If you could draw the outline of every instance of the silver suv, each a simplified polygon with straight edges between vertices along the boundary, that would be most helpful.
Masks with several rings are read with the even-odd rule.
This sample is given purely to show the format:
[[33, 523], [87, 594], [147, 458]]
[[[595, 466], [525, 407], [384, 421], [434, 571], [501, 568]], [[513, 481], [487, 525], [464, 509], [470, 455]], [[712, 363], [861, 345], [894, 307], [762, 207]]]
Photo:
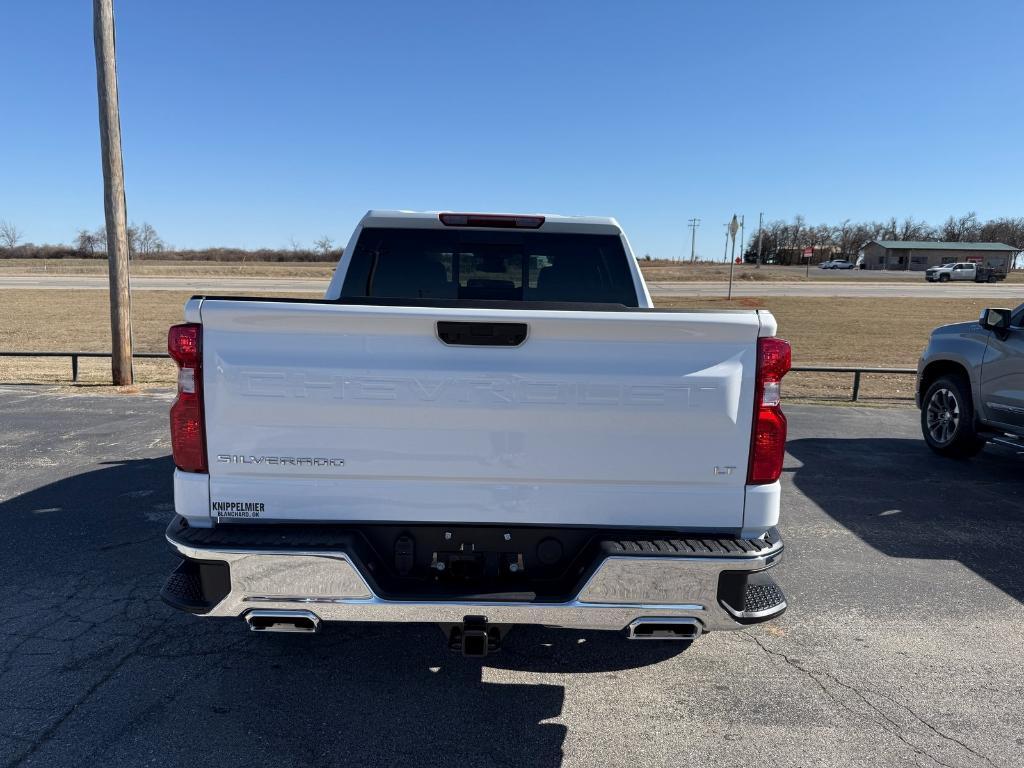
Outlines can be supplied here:
[[1010, 442], [1019, 447], [1024, 445], [1024, 303], [1013, 310], [992, 308], [983, 310], [978, 321], [944, 326], [935, 329], [918, 365], [917, 402], [920, 409], [923, 436], [930, 448], [941, 455], [964, 458], [977, 454], [987, 441]]

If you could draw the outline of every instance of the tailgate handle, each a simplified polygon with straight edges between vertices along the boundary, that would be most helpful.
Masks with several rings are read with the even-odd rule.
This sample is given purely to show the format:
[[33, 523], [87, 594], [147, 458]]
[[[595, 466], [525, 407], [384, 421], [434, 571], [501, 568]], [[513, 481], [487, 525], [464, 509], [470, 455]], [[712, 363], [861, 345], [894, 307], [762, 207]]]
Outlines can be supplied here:
[[478, 322], [462, 322], [438, 321], [436, 329], [438, 338], [447, 345], [463, 345], [509, 347], [518, 346], [526, 340], [528, 327], [526, 323]]

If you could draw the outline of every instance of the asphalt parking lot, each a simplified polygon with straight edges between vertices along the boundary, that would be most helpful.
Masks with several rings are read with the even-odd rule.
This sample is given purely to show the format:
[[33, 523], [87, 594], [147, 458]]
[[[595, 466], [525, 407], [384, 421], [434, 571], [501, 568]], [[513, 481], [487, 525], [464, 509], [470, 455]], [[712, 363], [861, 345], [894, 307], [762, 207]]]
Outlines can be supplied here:
[[969, 464], [937, 459], [920, 442], [915, 410], [791, 405], [782, 531], [787, 543], [786, 560], [777, 572], [793, 607], [779, 621], [742, 632], [709, 634], [691, 646], [628, 642], [607, 634], [519, 627], [500, 654], [477, 661], [449, 655], [435, 626], [334, 625], [316, 636], [251, 635], [241, 620], [207, 621], [175, 613], [156, 596], [175, 561], [162, 537], [173, 508], [165, 397], [68, 394], [42, 387], [0, 387], [0, 764], [7, 766], [357, 765], [420, 766], [858, 766], [1024, 766], [1024, 572], [1024, 458], [994, 447]]

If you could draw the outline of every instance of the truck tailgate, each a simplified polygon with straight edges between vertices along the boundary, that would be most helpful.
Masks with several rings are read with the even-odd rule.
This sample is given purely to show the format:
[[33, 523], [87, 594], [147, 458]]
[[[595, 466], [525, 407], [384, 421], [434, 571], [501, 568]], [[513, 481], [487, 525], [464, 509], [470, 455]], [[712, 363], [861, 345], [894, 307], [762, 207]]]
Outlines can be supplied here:
[[[212, 516], [220, 518], [338, 521], [467, 522], [723, 529], [742, 526], [759, 320], [757, 312], [626, 312], [415, 308], [265, 300], [203, 299], [197, 310], [203, 326], [203, 387]], [[437, 322], [525, 323], [527, 336], [519, 346], [446, 345], [438, 338]]]

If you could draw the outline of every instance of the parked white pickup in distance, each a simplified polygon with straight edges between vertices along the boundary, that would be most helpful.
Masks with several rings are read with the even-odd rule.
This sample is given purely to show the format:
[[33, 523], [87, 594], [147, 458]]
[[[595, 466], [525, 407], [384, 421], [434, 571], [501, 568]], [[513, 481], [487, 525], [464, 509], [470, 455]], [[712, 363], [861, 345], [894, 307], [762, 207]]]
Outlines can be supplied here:
[[953, 263], [927, 269], [925, 275], [927, 281], [932, 282], [966, 281], [994, 283], [1005, 278], [1005, 273], [990, 267], [986, 267], [970, 262], [962, 262], [960, 263]]

